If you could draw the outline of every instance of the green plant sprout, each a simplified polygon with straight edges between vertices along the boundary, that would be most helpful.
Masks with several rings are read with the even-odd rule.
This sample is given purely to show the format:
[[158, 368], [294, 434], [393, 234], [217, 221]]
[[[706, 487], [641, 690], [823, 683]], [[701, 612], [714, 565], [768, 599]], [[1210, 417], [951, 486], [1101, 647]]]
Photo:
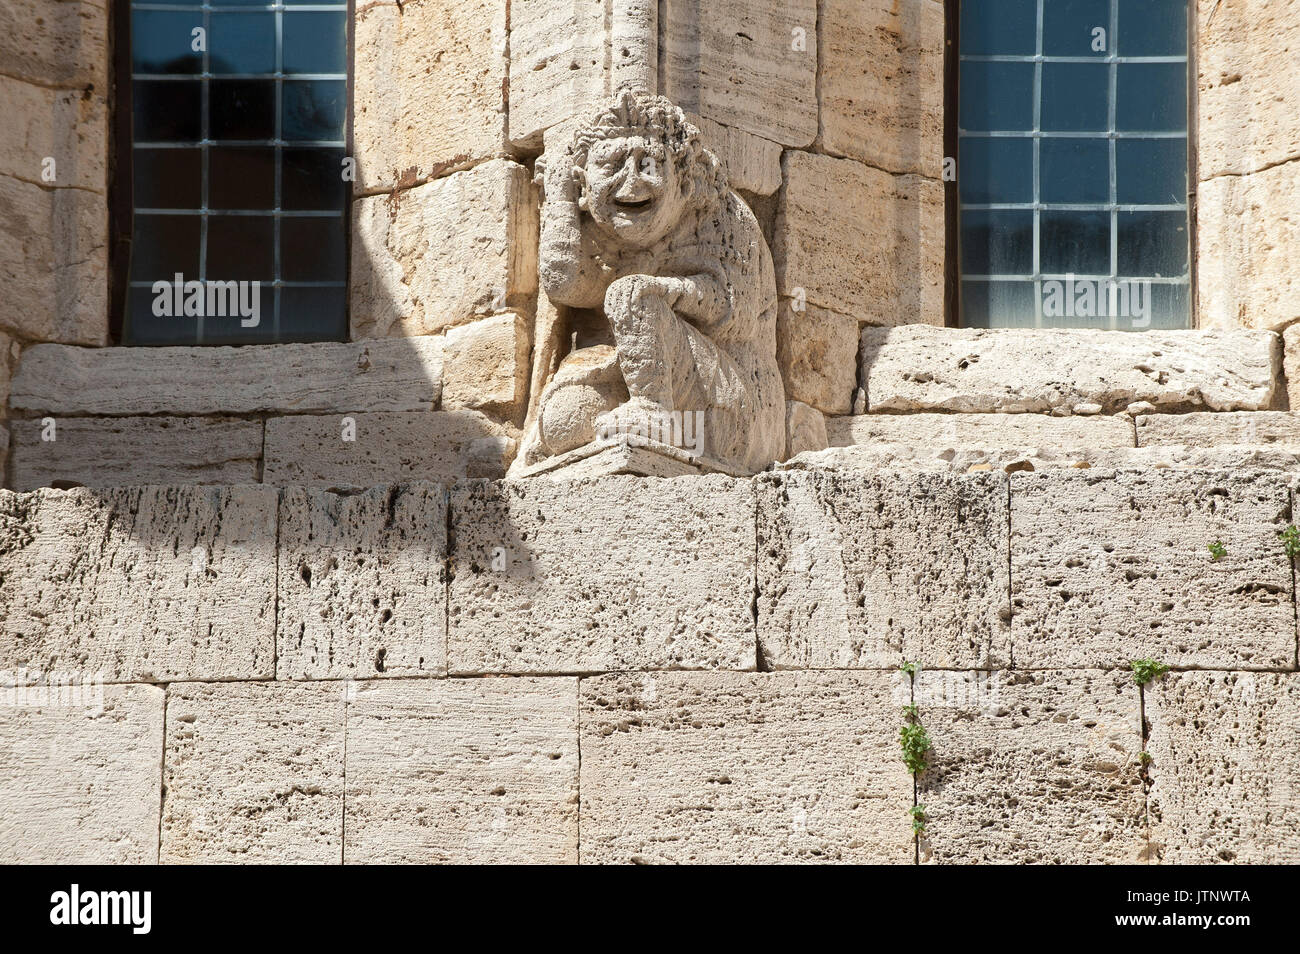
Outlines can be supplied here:
[[917, 804], [909, 809], [909, 814], [912, 819], [912, 829], [915, 835], [919, 836], [924, 834], [926, 824], [924, 804]]
[[1221, 541], [1216, 541], [1208, 545], [1208, 549], [1211, 555], [1212, 561], [1217, 561], [1227, 555], [1227, 550]]
[[1278, 536], [1282, 541], [1284, 549], [1288, 557], [1293, 558], [1300, 556], [1300, 529], [1294, 525], [1290, 525], [1283, 530], [1278, 531]]
[[927, 768], [927, 752], [932, 748], [932, 743], [924, 726], [913, 717], [908, 717], [914, 719], [900, 728], [900, 742], [903, 760], [912, 775], [917, 776]]
[[1134, 682], [1140, 686], [1144, 686], [1153, 680], [1159, 678], [1169, 671], [1169, 666], [1152, 659], [1140, 659], [1130, 661]]
[[900, 671], [914, 678], [920, 672], [920, 665], [915, 662], [905, 662], [899, 667]]

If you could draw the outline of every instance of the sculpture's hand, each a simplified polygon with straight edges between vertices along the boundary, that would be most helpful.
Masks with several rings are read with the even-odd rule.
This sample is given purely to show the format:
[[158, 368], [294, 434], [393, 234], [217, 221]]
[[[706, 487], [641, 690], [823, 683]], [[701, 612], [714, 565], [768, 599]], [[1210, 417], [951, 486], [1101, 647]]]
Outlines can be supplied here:
[[665, 303], [676, 312], [679, 317], [707, 331], [719, 329], [729, 321], [731, 312], [725, 291], [713, 277], [704, 274], [688, 277], [629, 275], [612, 282], [606, 294], [605, 303], [606, 314], [612, 316], [616, 311], [642, 307], [649, 297], [653, 297]]
[[656, 298], [672, 309], [686, 290], [686, 281], [678, 278], [634, 274], [621, 277], [610, 284], [605, 297], [605, 310], [607, 315], [624, 314], [644, 306], [649, 298]]

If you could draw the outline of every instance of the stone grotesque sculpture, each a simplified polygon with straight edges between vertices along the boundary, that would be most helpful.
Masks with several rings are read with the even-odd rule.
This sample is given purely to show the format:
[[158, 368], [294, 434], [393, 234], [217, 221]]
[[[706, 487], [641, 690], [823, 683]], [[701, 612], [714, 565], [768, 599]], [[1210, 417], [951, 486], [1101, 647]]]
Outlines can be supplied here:
[[665, 435], [686, 436], [685, 459], [708, 469], [751, 474], [782, 456], [785, 448], [785, 400], [776, 358], [775, 326], [777, 303], [772, 257], [752, 211], [728, 186], [719, 160], [701, 145], [699, 131], [667, 99], [624, 93], [594, 120], [578, 128], [562, 153], [539, 158], [538, 180], [543, 190], [539, 265], [543, 292], [552, 308], [550, 319], [539, 318], [533, 401], [514, 475], [546, 460], [621, 435], [650, 436], [652, 446], [680, 445]]

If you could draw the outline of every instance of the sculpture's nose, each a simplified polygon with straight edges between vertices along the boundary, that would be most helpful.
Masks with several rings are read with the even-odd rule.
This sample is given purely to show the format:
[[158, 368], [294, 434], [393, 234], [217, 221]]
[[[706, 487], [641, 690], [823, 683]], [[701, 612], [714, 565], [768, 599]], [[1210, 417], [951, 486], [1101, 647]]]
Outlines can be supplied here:
[[630, 156], [623, 170], [622, 179], [615, 193], [615, 200], [622, 202], [639, 202], [652, 197], [653, 190], [649, 182], [642, 176], [638, 162]]

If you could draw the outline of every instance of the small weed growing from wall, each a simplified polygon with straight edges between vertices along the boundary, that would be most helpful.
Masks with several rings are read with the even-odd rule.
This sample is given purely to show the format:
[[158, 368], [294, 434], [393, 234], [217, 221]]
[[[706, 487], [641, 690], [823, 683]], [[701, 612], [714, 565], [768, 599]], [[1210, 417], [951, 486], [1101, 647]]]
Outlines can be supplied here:
[[917, 776], [927, 768], [927, 754], [932, 745], [926, 729], [920, 722], [914, 706], [908, 706], [905, 710], [908, 721], [900, 728], [900, 742], [903, 760], [910, 773]]
[[920, 669], [919, 663], [911, 662], [906, 662], [899, 667], [900, 671], [906, 674], [914, 679]]
[[1294, 558], [1300, 555], [1300, 529], [1294, 525], [1290, 525], [1283, 530], [1277, 533], [1282, 542], [1284, 550], [1289, 558]]
[[915, 835], [920, 836], [925, 833], [925, 804], [917, 804], [908, 810], [912, 820], [912, 830]]
[[1212, 561], [1217, 561], [1227, 555], [1227, 550], [1221, 541], [1216, 541], [1208, 545], [1208, 549], [1211, 555]]
[[1153, 680], [1159, 678], [1169, 671], [1168, 666], [1152, 659], [1131, 660], [1130, 664], [1135, 684], [1144, 686]]

